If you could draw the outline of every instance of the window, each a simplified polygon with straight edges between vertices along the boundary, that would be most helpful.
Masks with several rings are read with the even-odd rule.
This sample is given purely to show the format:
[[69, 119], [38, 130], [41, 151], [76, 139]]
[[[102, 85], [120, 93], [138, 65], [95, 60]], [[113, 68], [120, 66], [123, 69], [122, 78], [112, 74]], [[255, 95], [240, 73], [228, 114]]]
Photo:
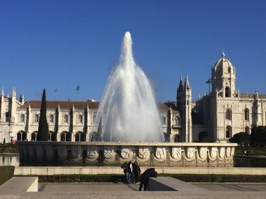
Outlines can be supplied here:
[[83, 122], [83, 115], [78, 115], [78, 123], [82, 124]]
[[226, 87], [225, 90], [225, 97], [231, 97], [231, 91], [229, 87]]
[[246, 121], [249, 121], [249, 109], [247, 107], [244, 112], [244, 116]]
[[37, 123], [39, 122], [39, 116], [40, 115], [36, 114], [34, 116], [34, 122]]
[[177, 115], [174, 119], [173, 124], [176, 125], [180, 125], [180, 119]]
[[231, 136], [231, 128], [232, 127], [228, 126], [226, 128], [226, 138], [230, 138]]
[[166, 117], [164, 116], [163, 115], [162, 122], [165, 126], [166, 124]]
[[49, 122], [54, 123], [54, 115], [50, 114], [49, 117]]
[[226, 112], [226, 118], [227, 120], [231, 120], [232, 118], [232, 111], [229, 109], [227, 109]]
[[20, 116], [20, 122], [23, 123], [25, 122], [25, 116], [26, 115], [22, 114]]
[[96, 113], [93, 113], [92, 116], [92, 123], [96, 122]]
[[64, 123], [68, 123], [68, 115], [64, 115]]
[[5, 120], [6, 122], [10, 122], [10, 113], [8, 112], [6, 112], [5, 116]]

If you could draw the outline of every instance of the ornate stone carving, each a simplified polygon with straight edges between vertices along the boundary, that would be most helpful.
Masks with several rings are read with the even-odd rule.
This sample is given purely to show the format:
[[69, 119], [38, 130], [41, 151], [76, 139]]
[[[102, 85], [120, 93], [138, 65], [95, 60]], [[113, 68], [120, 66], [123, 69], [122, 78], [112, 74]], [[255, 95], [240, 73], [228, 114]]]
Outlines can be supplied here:
[[164, 148], [160, 147], [156, 147], [155, 153], [155, 157], [158, 159], [165, 159], [165, 157], [166, 157]]
[[128, 159], [129, 158], [131, 153], [131, 149], [129, 148], [121, 148], [121, 157], [124, 159]]
[[202, 165], [207, 166], [212, 163], [214, 166], [229, 165], [233, 164], [234, 148], [237, 144], [219, 143], [202, 144], [200, 143], [159, 143], [106, 143], [102, 142], [88, 143], [84, 144], [84, 142], [80, 143], [44, 142], [30, 142], [24, 141], [19, 143], [21, 165], [25, 164], [29, 165], [42, 164], [44, 160], [46, 160], [45, 164], [50, 163], [54, 164], [54, 157], [57, 157], [57, 161], [59, 164], [67, 161], [71, 162], [71, 164], [79, 166], [84, 165], [84, 157], [86, 165], [93, 165], [97, 164], [109, 166], [121, 164], [122, 161], [137, 160], [142, 166], [188, 166], [186, 165], [197, 166]]
[[185, 155], [184, 156], [185, 164], [190, 163], [195, 161], [195, 148], [193, 147], [188, 147], [186, 148], [185, 149]]
[[220, 147], [219, 153], [220, 159], [223, 159], [225, 155], [225, 147]]
[[150, 153], [149, 148], [145, 147], [139, 147], [138, 153], [138, 157], [141, 159], [146, 159], [150, 158]]
[[207, 147], [200, 147], [199, 152], [199, 158], [202, 160], [206, 160], [207, 158], [207, 150], [208, 152]]
[[231, 148], [230, 147], [226, 147], [226, 158], [230, 158], [231, 156]]
[[189, 159], [193, 159], [194, 157], [194, 151], [195, 149], [191, 147], [188, 147], [186, 150], [186, 157]]
[[171, 152], [171, 157], [174, 159], [181, 159], [181, 147], [172, 147]]
[[99, 156], [99, 154], [96, 148], [97, 147], [91, 146], [93, 147], [89, 147], [87, 148], [86, 161], [91, 162], [96, 162]]
[[210, 161], [214, 162], [217, 158], [217, 151], [218, 151], [217, 147], [211, 147], [209, 157]]

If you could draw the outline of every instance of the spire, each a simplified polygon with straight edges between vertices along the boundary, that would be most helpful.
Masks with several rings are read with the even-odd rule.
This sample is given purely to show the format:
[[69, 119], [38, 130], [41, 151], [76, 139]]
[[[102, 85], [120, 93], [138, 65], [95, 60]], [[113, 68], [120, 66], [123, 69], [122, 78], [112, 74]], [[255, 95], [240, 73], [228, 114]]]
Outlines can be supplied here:
[[20, 102], [24, 104], [24, 94], [20, 94]]
[[12, 92], [12, 97], [16, 98], [16, 89], [17, 88], [13, 87]]
[[178, 90], [176, 91], [181, 92], [182, 92], [184, 88], [183, 85], [182, 76], [180, 76], [180, 80]]
[[184, 87], [184, 89], [189, 90], [190, 88], [188, 77], [188, 74], [186, 74], [185, 82]]

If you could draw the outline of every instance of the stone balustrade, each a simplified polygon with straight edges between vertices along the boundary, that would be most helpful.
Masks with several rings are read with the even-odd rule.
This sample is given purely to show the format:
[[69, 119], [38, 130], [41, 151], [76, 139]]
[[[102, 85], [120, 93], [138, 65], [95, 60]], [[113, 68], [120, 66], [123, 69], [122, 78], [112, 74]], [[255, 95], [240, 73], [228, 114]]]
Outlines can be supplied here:
[[90, 165], [99, 166], [111, 166], [120, 165], [127, 161], [137, 161], [142, 166], [233, 166], [233, 158], [236, 144], [226, 143], [170, 143], [148, 142], [29, 142], [19, 142], [20, 158], [20, 166], [32, 166], [36, 165], [40, 166], [44, 165], [59, 166], [65, 165], [82, 166]]

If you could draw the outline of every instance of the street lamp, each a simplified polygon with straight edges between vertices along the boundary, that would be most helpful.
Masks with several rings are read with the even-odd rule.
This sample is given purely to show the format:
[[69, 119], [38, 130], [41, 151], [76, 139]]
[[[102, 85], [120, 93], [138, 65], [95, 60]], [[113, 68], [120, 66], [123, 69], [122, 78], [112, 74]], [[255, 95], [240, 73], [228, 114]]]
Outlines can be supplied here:
[[210, 84], [212, 83], [210, 77], [205, 83], [209, 84], [209, 95], [210, 93]]
[[77, 102], [78, 100], [78, 93], [80, 89], [80, 85], [79, 84], [76, 88], [77, 92]]

